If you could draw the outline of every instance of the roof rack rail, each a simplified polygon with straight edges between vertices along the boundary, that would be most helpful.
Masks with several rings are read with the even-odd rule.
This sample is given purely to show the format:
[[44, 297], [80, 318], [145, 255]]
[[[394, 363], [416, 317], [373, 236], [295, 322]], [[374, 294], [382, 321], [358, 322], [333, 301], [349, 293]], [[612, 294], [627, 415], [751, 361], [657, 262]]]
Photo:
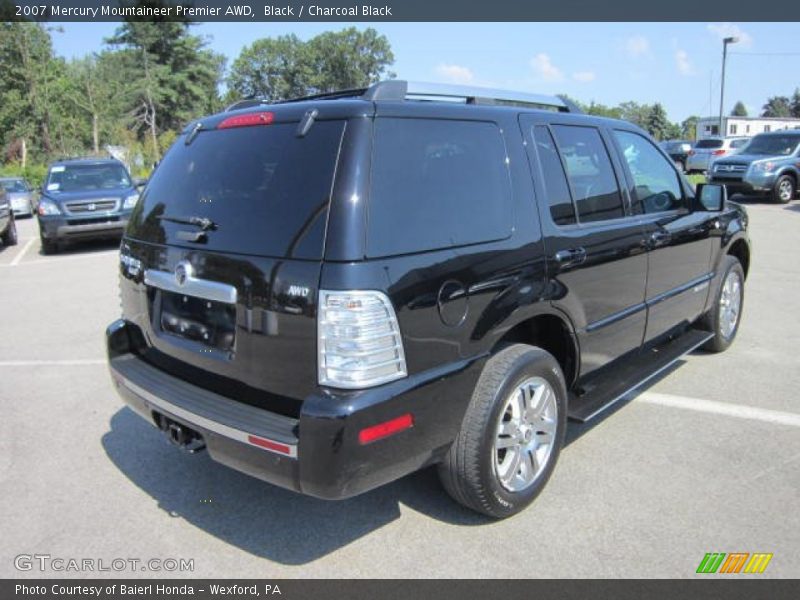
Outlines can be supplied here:
[[389, 80], [374, 84], [363, 93], [362, 98], [371, 101], [402, 101], [409, 99], [462, 101], [467, 104], [520, 106], [553, 109], [562, 112], [581, 113], [580, 109], [572, 102], [556, 96], [552, 96], [468, 86], [394, 80]]
[[98, 154], [74, 155], [57, 156], [52, 162], [59, 162], [77, 160], [119, 160], [111, 154], [109, 153], [102, 153]]
[[439, 100], [462, 102], [466, 104], [512, 106], [541, 108], [563, 112], [578, 113], [583, 112], [571, 101], [562, 97], [476, 87], [397, 80], [386, 80], [364, 88], [340, 90], [315, 94], [273, 102], [260, 98], [247, 98], [234, 103], [226, 108], [226, 112], [266, 104], [281, 104], [315, 100], [329, 100], [347, 98], [358, 98], [369, 101]]

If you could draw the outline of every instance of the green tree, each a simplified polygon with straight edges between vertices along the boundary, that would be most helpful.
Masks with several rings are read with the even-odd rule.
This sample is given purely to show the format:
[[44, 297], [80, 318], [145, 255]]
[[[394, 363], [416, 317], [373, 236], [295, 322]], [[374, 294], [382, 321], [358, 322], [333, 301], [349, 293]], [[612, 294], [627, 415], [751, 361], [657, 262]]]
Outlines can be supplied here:
[[622, 119], [626, 120], [644, 129], [648, 129], [648, 121], [652, 107], [645, 104], [643, 105], [633, 101], [630, 101], [619, 104], [620, 115]]
[[244, 97], [262, 97], [270, 101], [343, 89], [364, 87], [384, 77], [394, 77], [387, 69], [395, 61], [387, 38], [371, 28], [361, 31], [353, 27], [337, 32], [325, 32], [305, 42], [293, 35], [261, 39], [244, 48], [232, 64], [228, 80], [229, 90], [228, 101]]
[[687, 139], [692, 140], [696, 139], [697, 135], [696, 129], [699, 117], [694, 115], [685, 119], [681, 124], [681, 136]]
[[656, 103], [651, 108], [646, 117], [645, 126], [646, 130], [657, 140], [666, 139], [666, 135], [670, 124], [666, 112], [660, 103]]
[[618, 119], [622, 118], [622, 111], [620, 107], [610, 107], [596, 102], [592, 100], [589, 105], [584, 107], [584, 112], [588, 114], [605, 117]]
[[310, 62], [307, 57], [308, 51], [307, 45], [293, 34], [272, 38], [259, 39], [243, 49], [232, 65], [228, 83], [230, 89], [229, 100], [235, 100], [244, 97], [261, 97], [273, 101], [305, 95], [309, 92], [311, 76]]
[[48, 156], [53, 152], [52, 108], [56, 84], [62, 74], [63, 63], [54, 57], [49, 33], [43, 25], [32, 23], [16, 23], [2, 22], [0, 26], [0, 135], [4, 146], [17, 143], [22, 150], [23, 160], [28, 149]]
[[792, 97], [792, 116], [800, 119], [800, 89], [796, 88]]
[[735, 105], [730, 114], [737, 117], [744, 117], [748, 116], [748, 112], [743, 102], [737, 101]]
[[792, 105], [790, 99], [785, 96], [774, 96], [769, 98], [767, 102], [763, 107], [762, 117], [792, 117]]
[[355, 26], [336, 32], [323, 32], [307, 42], [311, 71], [311, 91], [321, 93], [344, 89], [352, 89], [364, 87], [379, 80], [384, 76], [393, 78], [394, 74], [386, 70], [395, 61], [388, 39], [371, 27], [360, 32]]
[[[190, 22], [160, 21], [125, 21], [106, 42], [123, 53], [120, 65], [129, 76], [131, 93], [128, 113], [133, 125], [139, 130], [147, 133], [155, 155], [160, 153], [158, 138], [163, 131], [181, 128], [190, 120], [219, 107], [218, 88], [224, 68], [224, 58], [206, 49], [206, 39], [190, 34]], [[162, 6], [161, 0], [149, 0], [139, 4]]]

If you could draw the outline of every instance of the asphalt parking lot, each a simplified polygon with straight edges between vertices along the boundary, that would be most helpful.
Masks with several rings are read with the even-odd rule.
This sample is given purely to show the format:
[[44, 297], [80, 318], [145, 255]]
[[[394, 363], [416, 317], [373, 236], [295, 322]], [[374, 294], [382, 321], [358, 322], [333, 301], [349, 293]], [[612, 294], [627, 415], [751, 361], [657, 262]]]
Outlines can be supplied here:
[[735, 577], [799, 577], [800, 571], [800, 369], [798, 302], [800, 291], [800, 201], [787, 206], [749, 202], [753, 257], [739, 338], [729, 352], [719, 355], [695, 353], [601, 421], [571, 428], [568, 443], [551, 482], [532, 508], [512, 519], [494, 523], [458, 507], [440, 489], [434, 470], [424, 471], [357, 498], [337, 504], [310, 499], [271, 486], [211, 462], [207, 455], [182, 454], [125, 406], [112, 389], [104, 361], [103, 330], [119, 313], [116, 276], [116, 243], [85, 244], [53, 257], [41, 255], [36, 220], [18, 220], [20, 245], [0, 250], [0, 482], [0, 577], [115, 576], [153, 576], [144, 570], [71, 573], [16, 570], [14, 556], [40, 553], [68, 559], [194, 559], [194, 572], [169, 572], [172, 577], [453, 577], [476, 578], [574, 577], [691, 577], [706, 552], [766, 552], [774, 555], [764, 574]]

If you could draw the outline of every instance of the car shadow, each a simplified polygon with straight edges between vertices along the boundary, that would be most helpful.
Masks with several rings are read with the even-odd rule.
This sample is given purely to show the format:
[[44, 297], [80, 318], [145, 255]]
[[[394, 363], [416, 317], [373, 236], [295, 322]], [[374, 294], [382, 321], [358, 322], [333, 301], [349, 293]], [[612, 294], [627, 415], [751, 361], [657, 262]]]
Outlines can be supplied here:
[[[302, 565], [322, 557], [363, 537], [398, 519], [403, 506], [449, 524], [463, 526], [490, 525], [494, 520], [461, 507], [448, 497], [439, 483], [434, 467], [427, 468], [384, 486], [351, 499], [334, 502], [315, 499], [271, 485], [214, 462], [205, 452], [192, 455], [171, 446], [164, 436], [125, 406], [112, 416], [109, 431], [102, 437], [102, 445], [109, 459], [129, 480], [155, 500], [160, 508], [174, 518], [181, 518], [210, 534], [251, 554], [287, 565]], [[685, 361], [679, 360], [644, 386], [628, 395], [588, 423], [569, 422], [565, 440], [567, 447], [630, 403], [637, 395], [678, 369]]]
[[[120, 239], [109, 238], [111, 239], [86, 240], [72, 241], [60, 247], [59, 252], [54, 256], [66, 255], [89, 254], [102, 252], [110, 250], [118, 249], [120, 245]], [[39, 254], [45, 256], [43, 249], [39, 247]], [[45, 255], [49, 257], [54, 255]]]
[[375, 490], [351, 499], [335, 502], [314, 499], [269, 484], [243, 474], [212, 461], [206, 452], [190, 455], [171, 446], [160, 433], [125, 406], [112, 416], [109, 430], [102, 438], [102, 446], [113, 464], [134, 484], [155, 500], [160, 508], [173, 517], [180, 518], [214, 536], [251, 554], [287, 565], [302, 565], [324, 556], [365, 536], [400, 518], [402, 505], [446, 523], [471, 526], [486, 524], [494, 521], [459, 506], [449, 498], [439, 484], [434, 468], [428, 468]]

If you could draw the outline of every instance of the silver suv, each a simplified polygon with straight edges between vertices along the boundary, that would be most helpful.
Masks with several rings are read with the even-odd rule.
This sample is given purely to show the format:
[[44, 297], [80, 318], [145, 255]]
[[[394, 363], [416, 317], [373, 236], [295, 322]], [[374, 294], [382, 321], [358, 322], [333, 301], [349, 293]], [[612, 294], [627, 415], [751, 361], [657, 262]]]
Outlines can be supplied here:
[[700, 171], [707, 171], [713, 161], [719, 158], [735, 154], [737, 150], [746, 145], [750, 138], [744, 137], [728, 137], [724, 138], [710, 138], [697, 141], [688, 156], [686, 163], [686, 171], [689, 173]]

